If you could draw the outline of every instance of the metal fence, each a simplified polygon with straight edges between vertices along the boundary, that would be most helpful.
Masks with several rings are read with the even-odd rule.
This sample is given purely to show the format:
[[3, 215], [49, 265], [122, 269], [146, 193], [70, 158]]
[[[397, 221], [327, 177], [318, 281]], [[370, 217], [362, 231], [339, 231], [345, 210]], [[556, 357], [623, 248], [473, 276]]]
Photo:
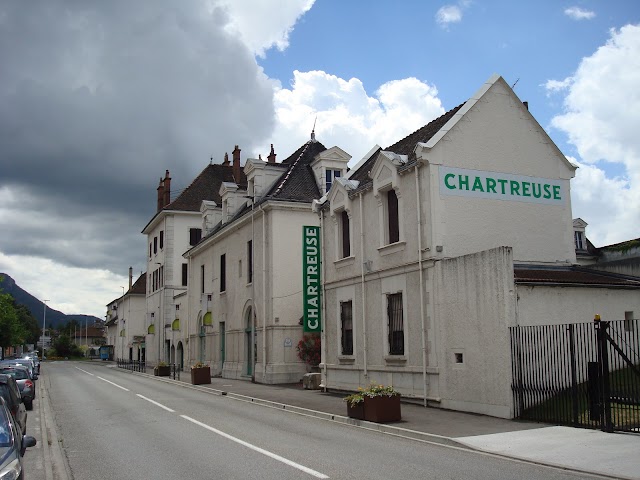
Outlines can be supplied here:
[[512, 386], [516, 417], [549, 423], [601, 429], [608, 431], [618, 430], [640, 432], [640, 371], [639, 320], [606, 321], [572, 324], [510, 327], [512, 360]]

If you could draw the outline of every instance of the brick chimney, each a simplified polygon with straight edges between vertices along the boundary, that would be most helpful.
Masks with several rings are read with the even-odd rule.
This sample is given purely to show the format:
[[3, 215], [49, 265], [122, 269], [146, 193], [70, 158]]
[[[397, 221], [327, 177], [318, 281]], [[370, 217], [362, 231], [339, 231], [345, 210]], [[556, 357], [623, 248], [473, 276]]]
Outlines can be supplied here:
[[271, 144], [271, 149], [270, 153], [267, 158], [268, 158], [268, 163], [275, 163], [276, 159], [276, 153], [275, 155], [273, 144]]
[[239, 148], [237, 144], [232, 152], [233, 158], [233, 176], [236, 184], [240, 184], [241, 173], [240, 162], [240, 154], [241, 150]]
[[165, 175], [164, 182], [163, 180], [164, 190], [164, 202], [163, 207], [169, 205], [170, 201], [171, 187], [171, 179], [169, 175], [169, 170], [166, 170]]
[[223, 165], [228, 166], [230, 164], [227, 151], [226, 153], [225, 151], [224, 160], [222, 164]]
[[163, 209], [164, 203], [164, 189], [163, 180], [164, 179], [160, 178], [158, 187], [157, 188], [157, 210], [158, 212]]

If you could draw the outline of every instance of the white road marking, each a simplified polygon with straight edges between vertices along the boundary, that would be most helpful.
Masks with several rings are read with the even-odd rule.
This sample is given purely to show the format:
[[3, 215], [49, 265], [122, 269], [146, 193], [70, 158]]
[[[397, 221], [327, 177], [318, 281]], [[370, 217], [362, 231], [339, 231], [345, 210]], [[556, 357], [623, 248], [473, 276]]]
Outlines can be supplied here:
[[130, 390], [115, 383], [105, 379], [99, 376], [96, 377], [121, 389], [126, 391], [130, 391]]
[[78, 367], [74, 367], [77, 369], [83, 372], [84, 373], [89, 374], [87, 375], [95, 376], [95, 375], [89, 372]]
[[251, 444], [230, 435], [185, 415], [179, 415], [183, 418], [210, 431], [230, 440], [253, 450], [274, 459], [307, 473], [317, 478], [328, 479], [328, 476], [292, 461], [273, 453]]
[[142, 395], [138, 394], [135, 394], [139, 397], [161, 408], [165, 409], [165, 410], [173, 413], [176, 411], [159, 403]]

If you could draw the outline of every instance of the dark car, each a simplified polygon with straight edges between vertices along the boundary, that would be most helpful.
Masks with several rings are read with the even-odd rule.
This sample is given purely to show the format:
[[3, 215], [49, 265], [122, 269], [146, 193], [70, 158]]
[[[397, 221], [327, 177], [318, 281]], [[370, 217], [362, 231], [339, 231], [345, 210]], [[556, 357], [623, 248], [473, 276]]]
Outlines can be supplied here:
[[5, 374], [10, 375], [15, 379], [20, 391], [21, 396], [27, 410], [33, 410], [33, 401], [35, 398], [35, 384], [29, 377], [29, 373], [27, 368], [19, 365], [0, 365], [0, 374]]
[[25, 434], [26, 430], [27, 414], [26, 409], [21, 397], [18, 385], [12, 376], [4, 374], [0, 374], [0, 396], [3, 397], [7, 405], [7, 407], [15, 419], [16, 422], [19, 427], [21, 435]]
[[35, 370], [34, 365], [32, 360], [28, 359], [20, 358], [21, 359], [13, 358], [15, 359], [4, 360], [0, 363], [0, 367], [17, 365], [25, 367], [28, 369], [30, 378], [33, 381], [37, 380], [38, 376]]
[[3, 398], [0, 396], [0, 479], [24, 479], [23, 464], [22, 458], [27, 448], [36, 445], [36, 439], [31, 436], [26, 436], [21, 433]]

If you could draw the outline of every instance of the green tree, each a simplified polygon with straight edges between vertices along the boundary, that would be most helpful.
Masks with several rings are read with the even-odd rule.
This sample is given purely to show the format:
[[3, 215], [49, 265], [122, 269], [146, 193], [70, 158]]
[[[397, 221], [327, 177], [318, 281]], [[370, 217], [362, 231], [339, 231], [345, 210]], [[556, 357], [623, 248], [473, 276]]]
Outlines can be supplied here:
[[4, 359], [4, 348], [17, 344], [16, 340], [19, 338], [21, 329], [18, 320], [18, 316], [14, 304], [13, 298], [7, 294], [0, 294], [0, 346], [1, 350], [0, 355]]
[[32, 344], [36, 344], [40, 338], [42, 332], [37, 320], [31, 313], [29, 309], [23, 305], [18, 305], [14, 303], [15, 308], [18, 317], [18, 321], [21, 326], [23, 339], [22, 343]]
[[77, 357], [82, 356], [82, 352], [80, 348], [72, 342], [69, 336], [65, 334], [58, 337], [53, 343], [53, 347], [57, 356], [62, 357]]

